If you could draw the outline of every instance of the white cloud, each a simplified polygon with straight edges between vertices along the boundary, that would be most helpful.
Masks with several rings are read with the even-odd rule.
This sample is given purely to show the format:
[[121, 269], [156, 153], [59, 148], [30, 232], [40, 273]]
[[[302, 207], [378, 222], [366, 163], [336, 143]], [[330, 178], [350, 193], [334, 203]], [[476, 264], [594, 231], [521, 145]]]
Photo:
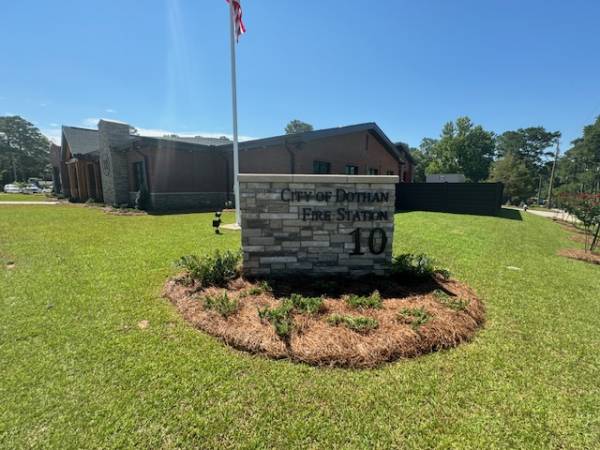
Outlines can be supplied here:
[[[181, 131], [160, 129], [144, 128], [136, 127], [140, 135], [144, 136], [155, 137], [161, 137], [167, 135], [175, 134], [181, 137], [192, 137], [199, 136], [211, 138], [218, 138], [224, 136], [229, 139], [233, 139], [232, 135], [228, 133], [224, 133], [204, 131]], [[238, 136], [240, 141], [244, 141], [256, 139], [255, 137], [247, 136]]]
[[108, 113], [112, 114], [117, 112], [117, 111], [111, 108], [109, 108], [105, 109], [105, 112]]
[[51, 123], [48, 125], [52, 128], [57, 128], [61, 126], [57, 123]]
[[54, 143], [58, 145], [62, 144], [61, 143], [61, 129], [58, 125], [54, 124], [50, 124], [50, 128], [44, 128], [40, 129], [41, 133], [44, 135]]

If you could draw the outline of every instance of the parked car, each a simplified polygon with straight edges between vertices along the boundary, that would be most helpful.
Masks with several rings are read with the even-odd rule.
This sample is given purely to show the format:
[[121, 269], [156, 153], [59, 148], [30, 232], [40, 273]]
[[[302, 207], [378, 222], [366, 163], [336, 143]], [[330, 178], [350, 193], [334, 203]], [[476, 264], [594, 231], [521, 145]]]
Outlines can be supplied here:
[[27, 184], [22, 190], [23, 193], [28, 194], [37, 194], [42, 192], [42, 189], [34, 184]]
[[9, 193], [20, 193], [22, 192], [20, 187], [15, 184], [8, 184], [4, 186], [4, 192]]

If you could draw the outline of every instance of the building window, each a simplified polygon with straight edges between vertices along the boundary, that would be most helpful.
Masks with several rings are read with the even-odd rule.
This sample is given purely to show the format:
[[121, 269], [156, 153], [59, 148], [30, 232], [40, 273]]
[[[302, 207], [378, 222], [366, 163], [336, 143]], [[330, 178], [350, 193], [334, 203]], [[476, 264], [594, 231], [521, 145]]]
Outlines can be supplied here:
[[358, 166], [352, 165], [346, 165], [345, 168], [345, 174], [348, 175], [358, 175]]
[[144, 166], [144, 161], [133, 162], [134, 186], [134, 191], [139, 191], [142, 186], [146, 184], [146, 180]]
[[394, 171], [392, 170], [387, 170], [386, 173], [386, 175], [395, 175]]
[[370, 175], [379, 175], [379, 170], [375, 168], [368, 168], [367, 172], [369, 176]]
[[316, 160], [314, 161], [313, 162], [313, 173], [316, 174], [330, 174], [331, 172], [331, 163], [322, 161], [318, 161]]

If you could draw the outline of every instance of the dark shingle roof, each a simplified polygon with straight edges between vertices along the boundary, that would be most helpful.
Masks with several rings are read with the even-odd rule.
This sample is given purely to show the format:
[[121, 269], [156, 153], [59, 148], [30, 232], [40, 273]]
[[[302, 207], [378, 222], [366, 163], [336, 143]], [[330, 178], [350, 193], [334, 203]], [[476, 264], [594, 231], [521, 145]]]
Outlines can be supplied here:
[[[328, 137], [347, 134], [364, 131], [370, 132], [395, 158], [399, 158], [398, 150], [377, 124], [372, 122], [353, 125], [289, 134], [282, 135], [266, 138], [239, 142], [238, 146], [240, 150], [249, 150], [255, 148], [260, 148], [294, 142], [305, 142]], [[233, 144], [227, 144], [229, 148]]]
[[67, 126], [63, 126], [62, 131], [64, 138], [67, 142], [73, 156], [87, 154], [99, 151], [99, 138], [97, 130]]
[[174, 136], [165, 136], [157, 138], [163, 140], [170, 140], [180, 142], [184, 142], [188, 143], [204, 145], [209, 146], [217, 146], [229, 144], [232, 142], [226, 137], [212, 138], [214, 137], [193, 136], [185, 137], [173, 135]]

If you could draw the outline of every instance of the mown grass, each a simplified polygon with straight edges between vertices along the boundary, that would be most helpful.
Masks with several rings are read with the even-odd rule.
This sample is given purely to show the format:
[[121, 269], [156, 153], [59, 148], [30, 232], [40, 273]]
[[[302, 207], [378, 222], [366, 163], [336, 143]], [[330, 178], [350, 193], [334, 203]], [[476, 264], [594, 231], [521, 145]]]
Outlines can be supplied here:
[[31, 194], [9, 193], [0, 193], [0, 202], [17, 201], [35, 201], [37, 202], [54, 200], [43, 194]]
[[[472, 343], [412, 360], [405, 360], [373, 370], [320, 369], [284, 361], [272, 361], [235, 351], [188, 326], [159, 294], [172, 262], [182, 255], [239, 247], [239, 233], [213, 234], [210, 214], [150, 216], [115, 216], [96, 209], [64, 205], [50, 208], [7, 206], [0, 208], [0, 448], [364, 448], [600, 448], [600, 282], [600, 267], [556, 256], [557, 249], [575, 245], [558, 225], [541, 217], [523, 214], [523, 220], [433, 213], [405, 213], [396, 215], [395, 253], [428, 253], [473, 287], [487, 303], [488, 322]], [[150, 321], [146, 329], [136, 326], [142, 320]], [[14, 268], [4, 269], [6, 261], [14, 261]]]

